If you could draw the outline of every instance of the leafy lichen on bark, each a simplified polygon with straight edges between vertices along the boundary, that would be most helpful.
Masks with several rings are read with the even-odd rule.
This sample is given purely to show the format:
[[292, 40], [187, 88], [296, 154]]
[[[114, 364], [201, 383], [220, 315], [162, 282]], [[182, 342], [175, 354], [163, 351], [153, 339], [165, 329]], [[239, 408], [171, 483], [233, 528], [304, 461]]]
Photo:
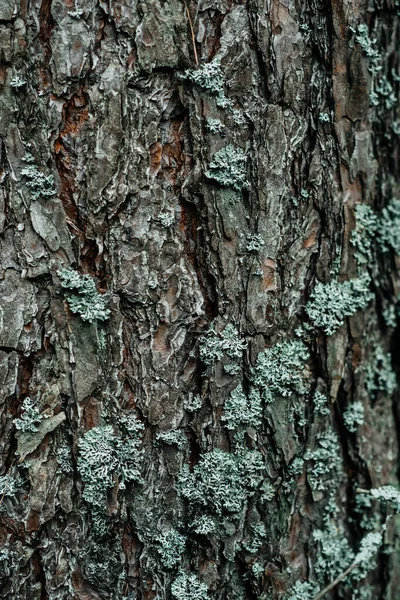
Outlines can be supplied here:
[[[345, 2], [310, 3], [143, 1], [64, 3], [54, 0], [25, 5], [5, 0], [0, 5], [2, 182], [0, 188], [1, 277], [0, 286], [0, 406], [2, 423], [1, 580], [0, 598], [105, 599], [151, 598], [282, 599], [315, 594], [351, 565], [368, 534], [376, 534], [382, 522], [371, 498], [361, 500], [356, 489], [379, 489], [398, 484], [396, 420], [391, 416], [399, 357], [389, 349], [397, 334], [398, 196], [398, 15], [391, 3], [371, 17], [363, 4], [348, 8]], [[382, 554], [374, 545], [378, 567], [370, 572], [359, 600], [381, 595], [396, 600], [398, 554]], [[57, 274], [64, 265], [75, 265], [87, 286], [66, 311]], [[31, 431], [16, 432], [29, 397], [36, 400], [41, 419], [33, 414]], [[339, 597], [351, 597], [350, 579], [338, 581]], [[133, 435], [124, 419], [134, 415], [142, 436]], [[392, 545], [392, 520], [384, 541]], [[193, 43], [201, 63], [195, 68]]]

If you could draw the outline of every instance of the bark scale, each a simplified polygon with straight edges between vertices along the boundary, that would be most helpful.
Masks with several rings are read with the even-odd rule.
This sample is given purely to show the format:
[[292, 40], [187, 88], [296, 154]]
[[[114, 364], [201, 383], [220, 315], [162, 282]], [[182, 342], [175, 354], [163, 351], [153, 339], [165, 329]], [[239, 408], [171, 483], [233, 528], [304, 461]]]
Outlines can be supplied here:
[[[397, 313], [398, 263], [394, 245], [382, 243], [396, 227], [395, 217], [386, 231], [364, 232], [364, 252], [354, 242], [357, 204], [368, 205], [382, 222], [383, 209], [399, 194], [399, 9], [397, 2], [295, 1], [171, 0], [88, 0], [84, 2], [3, 0], [0, 5], [1, 161], [0, 399], [2, 468], [0, 597], [22, 599], [272, 599], [309, 600], [350, 566], [366, 532], [380, 529], [384, 509], [372, 501], [361, 502], [357, 490], [398, 483], [398, 398], [392, 382], [399, 365]], [[313, 323], [305, 309], [317, 282], [350, 282], [367, 274], [369, 300], [330, 335]], [[399, 598], [399, 556], [392, 519], [381, 547], [363, 578], [341, 582], [326, 598]], [[70, 291], [59, 278], [62, 267], [95, 278], [99, 295], [106, 294], [110, 318], [86, 320], [72, 307]], [[82, 441], [92, 429], [105, 437], [93, 444], [107, 476], [92, 475]], [[266, 348], [278, 348], [277, 355], [255, 381], [254, 367]], [[255, 452], [262, 463], [251, 482], [245, 470]], [[99, 509], [87, 490], [106, 495], [106, 506]], [[352, 406], [362, 404], [363, 416], [349, 426]], [[200, 529], [196, 518], [214, 519], [214, 530]], [[34, 404], [31, 430], [21, 431], [29, 422], [28, 397]], [[129, 429], [124, 419], [135, 417], [144, 429]], [[243, 407], [229, 414], [229, 399]], [[329, 303], [316, 308], [329, 315], [333, 309]], [[126, 447], [129, 473], [121, 467]], [[188, 486], [181, 480], [188, 464]], [[303, 368], [294, 364], [304, 352]], [[281, 363], [287, 350], [289, 368]], [[200, 71], [212, 63], [214, 72]]]

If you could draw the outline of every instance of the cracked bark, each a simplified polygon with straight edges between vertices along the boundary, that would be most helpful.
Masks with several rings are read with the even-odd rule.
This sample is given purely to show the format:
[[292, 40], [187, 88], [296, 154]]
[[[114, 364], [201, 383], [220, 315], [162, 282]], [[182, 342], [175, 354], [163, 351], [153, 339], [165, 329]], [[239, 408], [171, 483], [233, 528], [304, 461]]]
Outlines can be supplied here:
[[[398, 329], [386, 327], [382, 314], [399, 292], [398, 257], [377, 252], [366, 268], [373, 276], [375, 299], [329, 338], [318, 332], [311, 340], [310, 385], [326, 391], [333, 405], [330, 414], [320, 418], [310, 402], [278, 400], [266, 408], [262, 428], [247, 435], [247, 445], [263, 452], [266, 479], [276, 490], [270, 503], [262, 505], [255, 494], [241, 520], [208, 538], [187, 532], [187, 506], [175, 489], [182, 464], [195, 465], [204, 451], [232, 448], [233, 437], [220, 422], [225, 399], [240, 384], [248, 390], [250, 367], [264, 348], [295, 337], [295, 331], [306, 318], [304, 308], [316, 281], [349, 280], [358, 274], [350, 237], [355, 223], [354, 206], [361, 201], [378, 211], [399, 193], [399, 142], [390, 125], [399, 117], [398, 104], [389, 110], [370, 106], [371, 77], [367, 60], [351, 29], [365, 22], [381, 54], [384, 74], [390, 79], [398, 99], [399, 19], [395, 2], [208, 0], [195, 2], [147, 0], [87, 0], [79, 5], [61, 0], [2, 0], [0, 5], [1, 163], [0, 395], [2, 474], [20, 480], [13, 495], [4, 495], [0, 513], [2, 565], [0, 599], [171, 599], [170, 587], [178, 572], [164, 568], [153, 543], [157, 532], [172, 526], [189, 535], [181, 566], [207, 583], [210, 599], [281, 599], [297, 580], [315, 579], [314, 566], [319, 551], [310, 534], [323, 526], [325, 498], [311, 493], [307, 468], [289, 485], [289, 469], [294, 459], [315, 448], [317, 434], [331, 427], [339, 436], [342, 468], [335, 484], [339, 513], [337, 520], [355, 550], [362, 536], [361, 515], [355, 511], [355, 489], [398, 483], [399, 398], [381, 392], [373, 403], [366, 393], [364, 370], [377, 343], [392, 353], [394, 369], [399, 369]], [[110, 533], [100, 546], [94, 538], [89, 507], [82, 497], [83, 485], [77, 471], [78, 442], [87, 430], [103, 423], [106, 408], [112, 421], [125, 411], [134, 411], [145, 425], [143, 484], [112, 489], [109, 500]], [[112, 315], [106, 324], [87, 324], [70, 311], [56, 273], [62, 264], [96, 277], [101, 292], [109, 292]], [[227, 375], [220, 364], [206, 371], [198, 356], [198, 341], [213, 320], [219, 327], [232, 322], [248, 344], [238, 375]], [[219, 56], [225, 79], [225, 92], [243, 116], [240, 125], [201, 88], [179, 77], [196, 62], [186, 9], [190, 11], [200, 64]], [[247, 151], [249, 186], [234, 203], [226, 191], [204, 175], [214, 154], [229, 143]], [[392, 554], [379, 553], [376, 566], [360, 585], [378, 598], [396, 600], [399, 587], [399, 557], [394, 529], [389, 527], [386, 542], [396, 544]], [[24, 462], [16, 457], [18, 442], [14, 422], [27, 395], [50, 417], [48, 433], [32, 442]], [[55, 195], [34, 199], [24, 170], [29, 152], [38, 170], [55, 177]], [[343, 425], [343, 411], [352, 400], [364, 403], [365, 423], [351, 435]], [[155, 442], [157, 433], [180, 428], [189, 440], [184, 449]], [[265, 523], [267, 537], [255, 555], [243, 547], [257, 522]], [[62, 472], [56, 453], [63, 444], [71, 448], [72, 473]], [[245, 252], [247, 235], [259, 233], [264, 243], [257, 254]], [[200, 395], [203, 407], [195, 414], [183, 409], [189, 394]], [[225, 133], [212, 135], [206, 127], [206, 118], [220, 119]], [[350, 598], [352, 592], [340, 585], [327, 598]], [[171, 215], [172, 226], [162, 226], [160, 213]], [[100, 353], [100, 336], [106, 336], [106, 353]], [[251, 570], [256, 561], [263, 567], [259, 577]], [[330, 115], [327, 123], [318, 119], [321, 113]], [[15, 76], [23, 82], [19, 87], [11, 84]]]

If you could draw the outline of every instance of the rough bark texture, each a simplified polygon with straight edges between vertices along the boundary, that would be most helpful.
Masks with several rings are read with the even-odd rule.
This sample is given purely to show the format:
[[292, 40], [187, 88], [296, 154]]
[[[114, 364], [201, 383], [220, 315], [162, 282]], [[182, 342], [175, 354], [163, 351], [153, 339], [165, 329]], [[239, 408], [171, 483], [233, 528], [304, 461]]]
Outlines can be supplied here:
[[[353, 235], [356, 204], [371, 206], [377, 216], [399, 193], [399, 8], [394, 0], [187, 0], [29, 0], [0, 0], [1, 272], [0, 290], [1, 538], [1, 599], [123, 599], [310, 600], [349, 566], [366, 533], [380, 530], [386, 508], [375, 501], [361, 501], [359, 491], [398, 483], [398, 419], [392, 369], [400, 365], [395, 311], [400, 282], [395, 246], [383, 242], [400, 224], [393, 218], [385, 232], [373, 234], [360, 261]], [[399, 552], [392, 518], [380, 547], [361, 578], [340, 582], [325, 598], [399, 599]], [[305, 308], [317, 283], [350, 281], [370, 274], [358, 308], [329, 336]], [[85, 320], [74, 307], [59, 273], [63, 267], [93, 277], [110, 310], [109, 318]], [[92, 429], [108, 438], [92, 450], [110, 478], [90, 480], [86, 442]], [[364, 416], [351, 426], [343, 415], [356, 403], [362, 403]], [[129, 476], [125, 476], [118, 458], [128, 441]], [[214, 519], [214, 529], [201, 534], [196, 518]], [[235, 418], [229, 410], [231, 395], [243, 403]], [[209, 79], [198, 78], [204, 64], [216, 66]], [[124, 424], [129, 416], [141, 421], [132, 434]], [[304, 366], [281, 364], [287, 352]], [[260, 400], [263, 418], [248, 416]], [[256, 379], [254, 368], [262, 355], [267, 358]], [[329, 302], [316, 308], [329, 316], [333, 310]], [[262, 353], [275, 347], [277, 359]], [[26, 397], [34, 403], [30, 418]]]

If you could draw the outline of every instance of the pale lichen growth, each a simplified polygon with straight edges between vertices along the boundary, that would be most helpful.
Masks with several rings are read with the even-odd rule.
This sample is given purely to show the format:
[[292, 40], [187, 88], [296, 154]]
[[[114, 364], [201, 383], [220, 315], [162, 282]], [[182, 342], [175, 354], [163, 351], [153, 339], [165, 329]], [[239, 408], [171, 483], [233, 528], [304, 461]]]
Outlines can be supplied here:
[[224, 413], [221, 420], [225, 422], [226, 428], [232, 430], [236, 429], [242, 425], [257, 427], [261, 424], [262, 416], [262, 406], [260, 394], [256, 389], [252, 388], [248, 395], [245, 394], [241, 385], [238, 385], [230, 394], [224, 405]]
[[343, 414], [343, 419], [345, 426], [348, 431], [353, 433], [357, 431], [358, 426], [363, 425], [364, 421], [364, 408], [361, 402], [357, 401], [352, 403], [347, 406]]
[[373, 498], [378, 499], [387, 503], [390, 504], [396, 513], [400, 513], [400, 491], [392, 486], [388, 485], [377, 488], [371, 489], [370, 493]]
[[205, 600], [209, 599], [207, 586], [198, 579], [196, 575], [192, 574], [187, 575], [187, 574], [181, 572], [171, 585], [171, 596], [177, 600]]
[[369, 36], [368, 26], [365, 24], [360, 24], [357, 29], [356, 41], [361, 47], [368, 58], [370, 59], [369, 70], [373, 75], [377, 74], [382, 68], [380, 64], [381, 60], [381, 55], [376, 46], [376, 40], [371, 39]]
[[389, 110], [395, 106], [398, 102], [397, 97], [392, 85], [388, 80], [386, 76], [382, 76], [382, 77], [379, 81], [375, 83], [374, 90], [370, 94], [370, 101], [372, 106], [377, 106], [381, 105], [385, 110]]
[[183, 405], [185, 410], [191, 413], [195, 412], [201, 408], [203, 403], [200, 395], [196, 395], [192, 393], [189, 393], [187, 399], [186, 397], [183, 403]]
[[248, 553], [254, 554], [258, 552], [261, 547], [264, 543], [267, 537], [266, 529], [264, 523], [261, 522], [251, 526], [251, 533], [249, 537], [250, 539], [246, 541], [242, 544], [245, 549]]
[[379, 239], [378, 237], [383, 253], [392, 248], [396, 255], [400, 255], [400, 200], [396, 199], [392, 199], [387, 206], [382, 211], [379, 220], [378, 231]]
[[29, 165], [27, 167], [21, 170], [21, 174], [28, 178], [26, 185], [30, 190], [31, 199], [35, 201], [42, 197], [46, 198], [54, 196], [56, 193], [54, 186], [54, 178], [52, 174], [45, 175], [34, 163], [34, 157], [28, 152], [23, 160]]
[[342, 463], [339, 441], [335, 432], [331, 430], [326, 431], [317, 435], [316, 442], [316, 447], [312, 450], [307, 450], [304, 456], [304, 460], [313, 462], [311, 466], [307, 469], [307, 476], [312, 489], [318, 491], [324, 491], [328, 489], [334, 475], [339, 473]]
[[331, 413], [331, 409], [329, 407], [328, 400], [327, 396], [318, 391], [316, 391], [313, 398], [314, 402], [314, 407], [316, 412], [324, 416], [328, 415]]
[[389, 395], [392, 395], [396, 387], [397, 383], [396, 375], [392, 367], [390, 353], [385, 353], [380, 345], [375, 347], [372, 357], [365, 368], [366, 373], [366, 377], [365, 381], [367, 390], [371, 398], [375, 399], [379, 392], [384, 392]]
[[246, 250], [250, 252], [258, 252], [265, 244], [264, 240], [260, 234], [248, 234], [247, 239]]
[[159, 555], [161, 563], [168, 569], [171, 569], [178, 565], [181, 561], [181, 557], [185, 549], [186, 537], [182, 535], [175, 529], [171, 529], [166, 531], [165, 531], [158, 536], [156, 540], [157, 544], [157, 551]]
[[159, 213], [158, 218], [158, 219], [161, 225], [165, 228], [169, 228], [174, 223], [175, 219], [175, 215], [172, 213], [166, 212]]
[[119, 483], [119, 489], [124, 490], [127, 482], [142, 482], [141, 473], [142, 453], [140, 449], [142, 432], [144, 428], [143, 424], [131, 415], [125, 415], [119, 420], [123, 431], [123, 436], [116, 435], [111, 425], [95, 427], [85, 433], [78, 443], [79, 453], [77, 467], [84, 484], [83, 499], [91, 505], [94, 524], [98, 534], [103, 534], [105, 525], [108, 491], [115, 486], [117, 479]]
[[156, 435], [156, 439], [161, 441], [167, 445], [172, 445], [176, 446], [179, 450], [183, 450], [187, 444], [188, 441], [183, 431], [179, 430], [172, 430], [168, 432], [160, 432]]
[[217, 449], [200, 456], [200, 459], [191, 473], [188, 466], [184, 465], [179, 477], [178, 486], [179, 492], [189, 503], [192, 508], [205, 509], [220, 517], [223, 513], [237, 513], [242, 510], [248, 497], [252, 494], [261, 481], [261, 473], [263, 466], [261, 454], [255, 451], [244, 451], [238, 454], [228, 453]]
[[198, 68], [186, 70], [183, 77], [191, 81], [200, 87], [214, 94], [219, 95], [224, 93], [224, 74], [220, 64], [220, 59], [216, 58], [211, 62], [201, 64]]
[[217, 181], [222, 186], [232, 188], [235, 190], [240, 191], [248, 186], [247, 177], [247, 154], [241, 149], [230, 144], [215, 153], [207, 171], [206, 176], [210, 179]]
[[38, 431], [38, 424], [42, 421], [43, 417], [37, 407], [35, 402], [31, 400], [31, 397], [26, 397], [23, 402], [22, 407], [23, 412], [20, 418], [14, 419], [14, 424], [17, 429], [25, 433], [27, 432], [34, 433]]
[[288, 595], [283, 600], [313, 600], [314, 597], [319, 590], [318, 586], [312, 582], [302, 582], [298, 581], [290, 590]]
[[368, 263], [372, 258], [372, 253], [373, 241], [377, 231], [378, 225], [378, 218], [370, 206], [361, 204], [357, 204], [355, 208], [356, 225], [352, 233], [351, 242], [355, 249], [355, 257], [359, 265]]
[[200, 535], [207, 535], [214, 532], [216, 530], [217, 526], [216, 520], [206, 514], [201, 516], [197, 517], [192, 521], [191, 526], [194, 532]]
[[251, 380], [254, 386], [259, 388], [262, 396], [266, 402], [271, 402], [278, 396], [288, 397], [294, 394], [304, 395], [308, 390], [306, 383], [308, 377], [307, 362], [309, 358], [309, 351], [303, 342], [297, 341], [281, 342], [270, 348], [269, 348], [258, 354], [257, 360], [255, 365], [251, 370]]
[[370, 279], [369, 275], [366, 273], [360, 277], [341, 283], [337, 281], [333, 281], [327, 284], [319, 283], [315, 286], [310, 300], [306, 306], [306, 311], [310, 319], [315, 326], [323, 329], [326, 335], [332, 335], [344, 322], [345, 318], [353, 315], [359, 310], [366, 307], [375, 296], [369, 291]]
[[215, 134], [223, 134], [225, 130], [225, 127], [223, 123], [218, 119], [211, 118], [207, 118], [206, 122], [206, 126], [210, 133]]
[[229, 324], [220, 332], [216, 331], [214, 323], [212, 323], [208, 331], [201, 339], [199, 351], [201, 360], [208, 366], [218, 360], [220, 360], [225, 356], [232, 358], [241, 358], [244, 350], [247, 348], [247, 341], [240, 339], [239, 334], [233, 325]]
[[82, 319], [91, 323], [96, 320], [102, 321], [109, 318], [110, 311], [107, 307], [107, 296], [98, 293], [93, 278], [88, 275], [81, 275], [72, 269], [62, 268], [56, 273], [60, 277], [62, 287], [69, 290], [73, 290], [73, 293], [67, 293], [67, 301], [72, 312], [79, 314]]

